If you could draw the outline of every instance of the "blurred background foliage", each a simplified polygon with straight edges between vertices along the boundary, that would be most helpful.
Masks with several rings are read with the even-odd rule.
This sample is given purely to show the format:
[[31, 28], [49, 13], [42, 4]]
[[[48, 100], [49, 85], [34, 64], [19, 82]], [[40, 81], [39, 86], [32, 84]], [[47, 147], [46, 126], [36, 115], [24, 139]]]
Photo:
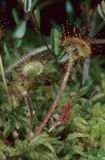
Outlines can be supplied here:
[[[96, 160], [100, 160], [105, 159], [105, 49], [104, 44], [105, 26], [105, 2], [98, 0], [79, 0], [75, 1], [71, 0], [28, 0], [16, 1], [2, 0], [0, 3], [0, 10], [1, 20], [0, 24], [4, 26], [1, 35], [3, 34], [2, 40], [0, 43], [0, 53], [2, 56], [8, 86], [11, 93], [13, 106], [11, 110], [7, 102], [3, 84], [1, 76], [0, 79], [0, 160], [39, 160]], [[84, 82], [83, 77], [87, 74], [83, 71], [84, 67], [84, 63], [78, 63], [73, 69], [64, 92], [59, 103], [57, 108], [44, 129], [42, 133], [33, 139], [34, 131], [38, 126], [48, 111], [56, 96], [56, 94], [59, 89], [65, 70], [66, 59], [62, 55], [59, 45], [59, 35], [61, 31], [61, 24], [66, 25], [67, 21], [74, 27], [80, 27], [84, 26], [89, 29], [89, 37], [97, 39], [103, 39], [103, 43], [101, 45], [101, 49], [96, 49], [96, 52], [91, 56], [88, 73], [89, 75]], [[35, 77], [30, 89], [29, 94], [31, 98], [34, 118], [33, 119], [33, 126], [31, 131], [29, 134], [29, 111], [26, 103], [20, 99], [18, 104], [12, 88], [11, 87], [11, 80], [17, 71], [18, 65], [24, 57], [29, 57], [29, 60], [39, 60], [44, 66], [44, 70], [42, 74]], [[63, 104], [70, 99], [73, 98], [73, 105], [66, 125], [58, 125], [50, 134], [48, 131], [54, 121], [59, 117], [59, 113]], [[44, 49], [47, 44], [48, 49]], [[74, 93], [75, 97], [71, 97]]]

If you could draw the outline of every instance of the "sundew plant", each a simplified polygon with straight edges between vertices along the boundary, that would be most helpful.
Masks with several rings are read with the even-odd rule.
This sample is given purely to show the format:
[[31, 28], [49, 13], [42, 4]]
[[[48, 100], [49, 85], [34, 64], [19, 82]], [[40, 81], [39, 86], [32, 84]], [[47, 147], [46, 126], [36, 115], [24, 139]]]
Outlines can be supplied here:
[[50, 0], [43, 1], [35, 0], [20, 0], [15, 2], [10, 11], [11, 18], [4, 16], [9, 14], [8, 13], [4, 6], [10, 7], [8, 3], [4, 0], [0, 4], [1, 9], [0, 32], [0, 160], [82, 160], [105, 160], [105, 54], [104, 56], [105, 48], [105, 0], [93, 2], [93, 0], [81, 0], [77, 3], [71, 0], [60, 1]]

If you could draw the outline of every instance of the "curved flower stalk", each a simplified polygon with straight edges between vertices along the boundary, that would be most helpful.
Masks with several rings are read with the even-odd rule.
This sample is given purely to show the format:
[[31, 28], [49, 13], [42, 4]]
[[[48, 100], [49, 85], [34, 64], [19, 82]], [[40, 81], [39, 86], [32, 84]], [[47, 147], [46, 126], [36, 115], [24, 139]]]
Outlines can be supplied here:
[[51, 108], [42, 122], [35, 132], [35, 134], [33, 138], [41, 133], [42, 130], [48, 121], [52, 114], [55, 110], [59, 101], [62, 94], [66, 86], [67, 81], [70, 74], [70, 68], [69, 66], [67, 71], [68, 72], [66, 72], [63, 80], [61, 86], [60, 91], [58, 92], [53, 104], [52, 104]]
[[66, 31], [64, 27], [63, 32], [61, 36], [61, 41], [60, 45], [64, 53], [66, 53], [68, 55], [68, 59], [66, 72], [62, 81], [60, 89], [57, 94], [55, 99], [49, 111], [45, 117], [44, 119], [36, 130], [34, 135], [33, 138], [40, 134], [43, 129], [48, 121], [52, 114], [55, 110], [57, 106], [59, 101], [60, 101], [61, 96], [64, 91], [65, 88], [71, 71], [72, 71], [73, 65], [74, 65], [76, 61], [80, 61], [81, 59], [85, 60], [86, 58], [90, 57], [90, 56], [92, 52], [92, 48], [90, 40], [87, 38], [85, 33], [84, 30], [81, 29], [79, 33], [77, 35], [76, 33], [70, 26], [67, 22], [67, 26]]

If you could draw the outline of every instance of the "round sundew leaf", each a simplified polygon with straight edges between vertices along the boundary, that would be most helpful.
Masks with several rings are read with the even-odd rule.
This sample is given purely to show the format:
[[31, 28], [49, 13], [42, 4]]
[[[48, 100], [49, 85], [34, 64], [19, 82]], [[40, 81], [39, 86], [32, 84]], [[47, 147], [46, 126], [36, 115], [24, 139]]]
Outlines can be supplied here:
[[30, 77], [30, 78], [34, 78], [36, 76], [41, 74], [43, 70], [43, 66], [40, 62], [36, 61], [37, 62], [30, 62], [25, 65], [24, 66], [22, 70], [23, 74], [24, 74]]

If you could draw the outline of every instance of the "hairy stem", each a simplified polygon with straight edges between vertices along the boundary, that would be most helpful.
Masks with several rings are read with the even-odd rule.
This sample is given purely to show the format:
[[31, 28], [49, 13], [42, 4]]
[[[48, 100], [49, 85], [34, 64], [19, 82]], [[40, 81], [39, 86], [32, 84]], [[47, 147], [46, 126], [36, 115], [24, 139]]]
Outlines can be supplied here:
[[55, 110], [59, 101], [62, 94], [66, 86], [66, 84], [68, 80], [70, 73], [71, 67], [68, 67], [67, 71], [64, 76], [64, 78], [62, 82], [60, 90], [59, 90], [55, 99], [49, 111], [42, 122], [36, 130], [33, 138], [39, 135], [45, 126], [52, 114]]
[[11, 102], [11, 98], [8, 87], [6, 81], [4, 70], [3, 63], [2, 62], [2, 58], [0, 54], [0, 70], [2, 78], [5, 91], [8, 102], [10, 106], [12, 105]]

